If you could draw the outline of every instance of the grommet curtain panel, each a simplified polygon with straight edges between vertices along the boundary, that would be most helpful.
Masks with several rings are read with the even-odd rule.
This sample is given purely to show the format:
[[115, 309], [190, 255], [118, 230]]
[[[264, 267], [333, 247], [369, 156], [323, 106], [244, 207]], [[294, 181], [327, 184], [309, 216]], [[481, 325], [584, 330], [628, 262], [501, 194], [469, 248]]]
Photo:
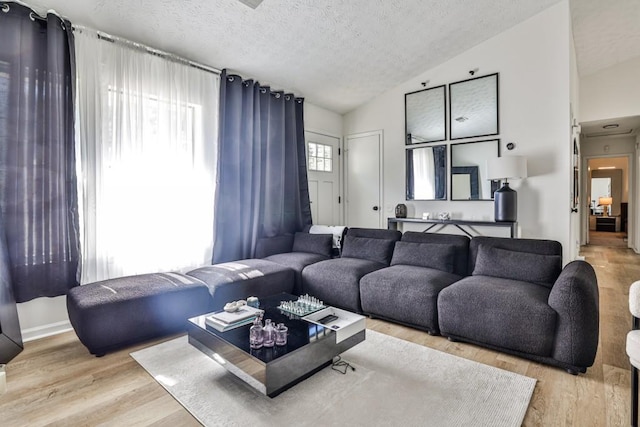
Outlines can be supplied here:
[[304, 133], [303, 99], [280, 92], [272, 92], [269, 87], [262, 87], [257, 81], [243, 80], [240, 76], [227, 74], [225, 69], [221, 77], [220, 101], [219, 178], [216, 195], [215, 239], [213, 262], [230, 261], [252, 257], [258, 238], [272, 236], [299, 231], [312, 222], [308, 188]]
[[1, 229], [6, 236], [15, 298], [20, 303], [39, 297], [61, 296], [78, 283], [76, 278], [78, 267], [78, 220], [74, 150], [73, 71], [73, 37], [70, 24], [51, 14], [44, 18], [38, 16], [29, 9], [19, 4], [0, 2], [0, 207], [2, 211]]
[[220, 77], [176, 60], [151, 54], [123, 41], [104, 41], [95, 30], [76, 27], [77, 89], [78, 97], [77, 149], [79, 161], [79, 193], [81, 217], [82, 284], [115, 277], [161, 271], [184, 270], [210, 264], [213, 250], [214, 201], [217, 159], [219, 96]]

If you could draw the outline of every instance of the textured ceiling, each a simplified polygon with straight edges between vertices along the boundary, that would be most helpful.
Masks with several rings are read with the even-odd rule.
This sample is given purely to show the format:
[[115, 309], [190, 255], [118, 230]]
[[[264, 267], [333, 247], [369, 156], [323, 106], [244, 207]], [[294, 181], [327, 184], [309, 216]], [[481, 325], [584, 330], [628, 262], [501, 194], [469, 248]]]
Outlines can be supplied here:
[[[247, 77], [253, 77], [275, 88], [289, 90], [315, 104], [340, 113], [347, 112], [383, 92], [455, 56], [542, 11], [560, 0], [265, 0], [254, 10], [236, 0], [24, 0], [40, 12], [53, 9], [73, 22], [138, 42], [218, 68], [228, 68]], [[637, 23], [639, 0], [572, 0], [572, 8], [577, 11], [574, 22], [580, 73], [608, 65], [613, 49], [592, 32], [592, 27], [603, 28], [597, 17], [606, 17], [607, 33], [616, 44], [625, 39], [615, 33], [623, 28], [615, 21], [623, 14], [624, 21]], [[639, 56], [640, 44], [636, 38], [632, 50], [624, 50], [626, 55]], [[624, 60], [622, 54], [616, 54], [615, 61]]]
[[640, 0], [570, 0], [573, 31], [580, 76], [585, 76], [617, 64], [640, 56]]

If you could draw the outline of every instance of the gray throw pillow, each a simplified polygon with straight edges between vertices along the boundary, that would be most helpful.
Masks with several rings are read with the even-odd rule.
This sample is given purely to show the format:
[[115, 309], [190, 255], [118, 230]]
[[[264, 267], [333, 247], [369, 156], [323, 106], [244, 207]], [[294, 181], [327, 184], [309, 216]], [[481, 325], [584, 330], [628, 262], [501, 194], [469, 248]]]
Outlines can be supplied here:
[[396, 242], [391, 265], [395, 265], [400, 264], [431, 268], [450, 273], [454, 272], [455, 249], [453, 246], [444, 244], [420, 243], [402, 242]]
[[480, 275], [510, 279], [541, 284], [551, 288], [562, 270], [562, 257], [559, 255], [544, 255], [526, 252], [520, 252], [508, 250], [486, 245], [479, 245], [474, 271], [471, 275]]
[[299, 252], [314, 253], [330, 257], [331, 257], [333, 236], [332, 234], [312, 234], [300, 232], [297, 232], [294, 237], [292, 252]]
[[262, 238], [258, 240], [254, 257], [257, 258], [264, 258], [275, 254], [291, 252], [294, 236], [290, 234]]
[[389, 265], [392, 254], [395, 241], [391, 240], [351, 236], [347, 235], [344, 242], [342, 252], [342, 257], [356, 258], [368, 260], [384, 264]]

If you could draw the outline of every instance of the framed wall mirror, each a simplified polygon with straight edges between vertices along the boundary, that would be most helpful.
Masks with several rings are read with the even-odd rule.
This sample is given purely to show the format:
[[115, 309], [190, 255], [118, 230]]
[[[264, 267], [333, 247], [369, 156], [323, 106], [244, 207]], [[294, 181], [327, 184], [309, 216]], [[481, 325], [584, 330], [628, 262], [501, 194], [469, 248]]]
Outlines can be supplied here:
[[450, 117], [449, 124], [450, 128], [449, 132], [451, 140], [494, 135], [499, 134], [498, 105], [498, 73], [449, 84], [449, 97], [450, 101], [449, 108]]
[[499, 188], [499, 181], [491, 181], [487, 179], [486, 161], [491, 158], [499, 157], [499, 140], [487, 140], [481, 141], [452, 144], [450, 145], [451, 155], [451, 200], [492, 200], [494, 192]]
[[435, 146], [426, 146], [418, 148], [406, 149], [406, 200], [446, 200], [447, 196], [446, 181], [447, 157], [447, 152], [446, 145], [439, 145]]
[[446, 102], [445, 85], [405, 94], [405, 125], [406, 145], [443, 141], [446, 140], [446, 115], [445, 108]]

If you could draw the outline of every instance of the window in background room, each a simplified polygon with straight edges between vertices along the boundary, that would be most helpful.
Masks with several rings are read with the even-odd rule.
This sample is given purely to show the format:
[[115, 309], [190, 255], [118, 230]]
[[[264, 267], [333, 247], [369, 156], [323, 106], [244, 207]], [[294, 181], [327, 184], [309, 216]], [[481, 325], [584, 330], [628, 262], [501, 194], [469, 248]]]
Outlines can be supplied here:
[[76, 38], [79, 118], [78, 133], [81, 213], [83, 237], [82, 241], [83, 283], [114, 277], [158, 271], [183, 270], [211, 263], [212, 253], [219, 91], [219, 76], [176, 61], [150, 54], [122, 42], [111, 43], [100, 39], [94, 32], [83, 28]]

